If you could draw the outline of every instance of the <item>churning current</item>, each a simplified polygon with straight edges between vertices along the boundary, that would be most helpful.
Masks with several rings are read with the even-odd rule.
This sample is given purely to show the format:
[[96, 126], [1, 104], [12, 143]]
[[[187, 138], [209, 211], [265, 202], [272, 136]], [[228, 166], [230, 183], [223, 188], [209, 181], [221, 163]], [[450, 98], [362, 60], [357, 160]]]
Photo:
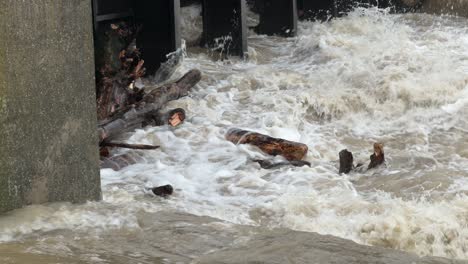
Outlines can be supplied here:
[[[363, 244], [386, 247], [426, 255], [468, 259], [468, 22], [466, 18], [442, 17], [423, 14], [394, 15], [379, 9], [357, 9], [347, 16], [326, 22], [300, 22], [298, 36], [294, 38], [269, 37], [249, 32], [249, 59], [213, 60], [215, 56], [203, 49], [189, 48], [187, 56], [174, 77], [179, 77], [189, 69], [199, 68], [204, 77], [188, 97], [169, 103], [168, 108], [182, 107], [186, 109], [188, 118], [185, 124], [173, 130], [166, 127], [148, 128], [131, 133], [127, 142], [160, 145], [160, 150], [142, 152], [148, 161], [118, 171], [102, 170], [103, 202], [80, 205], [58, 204], [31, 207], [16, 211], [0, 219], [0, 248], [40, 255], [44, 252], [69, 257], [90, 245], [100, 249], [93, 254], [83, 254], [79, 259], [90, 262], [104, 261], [102, 256], [109, 252], [121, 256], [120, 263], [126, 263], [124, 259], [149, 259], [152, 249], [143, 243], [137, 248], [124, 245], [142, 236], [141, 228], [152, 228], [158, 215], [164, 215], [168, 223], [180, 221], [187, 215], [208, 216], [222, 220], [219, 229], [246, 226], [278, 227], [337, 236]], [[254, 147], [243, 145], [237, 146], [223, 139], [226, 131], [233, 127], [251, 130], [307, 144], [310, 149], [306, 158], [313, 166], [298, 168], [286, 167], [275, 170], [264, 170], [251, 159], [272, 159]], [[385, 145], [386, 166], [363, 173], [338, 174], [338, 152], [345, 148], [354, 153], [356, 162], [368, 162], [374, 141]], [[144, 188], [171, 183], [176, 193], [169, 199], [150, 197]], [[176, 241], [173, 251], [194, 252], [207, 245], [192, 245], [173, 234], [163, 239]], [[203, 224], [185, 224], [196, 230]], [[211, 234], [200, 232], [208, 241]], [[248, 233], [235, 239], [248, 239]], [[115, 253], [117, 245], [126, 248]], [[113, 236], [126, 238], [115, 242]], [[144, 241], [151, 244], [153, 240], [145, 237]]]

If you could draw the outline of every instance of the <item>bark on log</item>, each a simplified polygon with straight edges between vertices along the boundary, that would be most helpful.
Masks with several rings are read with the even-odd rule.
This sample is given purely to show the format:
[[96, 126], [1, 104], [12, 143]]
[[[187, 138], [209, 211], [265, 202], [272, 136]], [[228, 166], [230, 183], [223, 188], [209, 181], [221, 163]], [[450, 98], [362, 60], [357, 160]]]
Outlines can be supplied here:
[[[161, 122], [160, 115], [158, 112], [167, 102], [178, 99], [188, 94], [189, 90], [201, 80], [201, 72], [198, 70], [191, 70], [176, 82], [163, 86], [152, 91], [145, 95], [142, 100], [131, 107], [126, 108], [119, 111], [110, 118], [100, 122], [99, 124], [98, 131], [100, 142], [118, 135], [146, 125], [157, 124]], [[183, 116], [185, 119], [185, 112], [183, 112]]]
[[256, 146], [266, 153], [273, 156], [280, 155], [290, 161], [298, 160], [302, 160], [307, 153], [308, 149], [307, 145], [301, 143], [290, 141], [284, 139], [278, 138], [274, 138], [269, 136], [254, 132], [244, 130], [236, 129], [230, 129], [226, 135], [225, 138], [235, 144], [248, 144]]

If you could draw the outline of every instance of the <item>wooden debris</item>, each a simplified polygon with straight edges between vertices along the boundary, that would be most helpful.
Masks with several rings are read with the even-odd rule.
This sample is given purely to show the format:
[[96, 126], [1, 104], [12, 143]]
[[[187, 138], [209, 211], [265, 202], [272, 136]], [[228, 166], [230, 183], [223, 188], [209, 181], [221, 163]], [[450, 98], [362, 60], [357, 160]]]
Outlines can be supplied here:
[[368, 166], [368, 169], [376, 168], [385, 162], [384, 152], [383, 145], [382, 143], [374, 143], [374, 155], [373, 153], [370, 157], [370, 162]]
[[278, 138], [274, 138], [269, 136], [254, 132], [244, 130], [236, 129], [230, 129], [226, 135], [225, 138], [235, 144], [248, 144], [256, 146], [266, 153], [273, 156], [280, 155], [284, 157], [290, 161], [295, 161], [302, 160], [307, 153], [308, 149], [307, 145], [301, 143], [290, 141], [284, 139]]
[[353, 154], [346, 149], [345, 149], [341, 151], [340, 151], [339, 155], [340, 165], [339, 172], [340, 174], [343, 173], [347, 174], [350, 173], [353, 168], [353, 163], [354, 159], [353, 158]]
[[130, 84], [145, 74], [144, 62], [141, 57], [140, 51], [136, 47], [135, 41], [139, 31], [132, 23], [126, 21], [122, 21], [101, 27], [99, 32], [97, 32], [96, 45], [96, 78], [97, 110], [98, 119], [102, 120], [108, 117], [120, 109], [127, 106], [131, 102], [139, 99], [143, 91], [129, 88]]
[[[144, 96], [142, 100], [133, 105], [121, 110], [117, 112], [109, 118], [100, 122], [98, 128], [98, 133], [100, 142], [113, 137], [146, 125], [158, 124], [161, 121], [159, 111], [167, 102], [178, 99], [188, 94], [189, 90], [201, 80], [201, 72], [197, 70], [191, 70], [179, 80], [177, 82], [166, 85], [152, 91]], [[176, 113], [180, 120], [174, 123], [180, 124], [185, 118], [185, 111], [179, 109], [175, 109], [171, 117]]]
[[150, 145], [136, 144], [117, 143], [111, 142], [104, 142], [101, 144], [103, 147], [122, 148], [130, 149], [143, 150], [154, 150], [160, 148], [159, 146]]
[[[362, 167], [364, 164], [360, 163], [354, 167], [353, 161], [354, 163], [353, 154], [346, 149], [343, 150], [339, 152], [339, 157], [340, 163], [339, 174], [343, 173], [347, 174], [354, 170]], [[384, 164], [385, 160], [384, 153], [383, 144], [379, 143], [374, 143], [374, 153], [370, 157], [370, 162], [368, 166], [367, 170], [372, 169]]]
[[264, 169], [275, 169], [286, 166], [291, 166], [300, 167], [307, 166], [311, 167], [310, 161], [309, 163], [308, 161], [296, 160], [291, 161], [279, 162], [275, 163], [271, 161], [265, 160], [252, 160], [255, 162], [259, 163], [260, 167]]

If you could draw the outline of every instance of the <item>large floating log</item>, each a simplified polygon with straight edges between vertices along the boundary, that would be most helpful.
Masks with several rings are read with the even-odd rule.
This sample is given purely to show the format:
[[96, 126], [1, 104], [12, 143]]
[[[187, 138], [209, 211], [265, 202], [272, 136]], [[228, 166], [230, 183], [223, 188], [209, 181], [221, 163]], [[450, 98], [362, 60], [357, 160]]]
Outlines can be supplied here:
[[273, 156], [280, 155], [290, 161], [297, 160], [302, 160], [307, 153], [308, 149], [307, 145], [301, 143], [290, 141], [284, 139], [278, 138], [274, 138], [269, 136], [254, 132], [244, 130], [236, 129], [230, 129], [226, 135], [225, 138], [235, 144], [248, 144], [256, 146], [266, 153]]
[[[161, 120], [162, 115], [158, 112], [164, 105], [170, 101], [175, 100], [187, 95], [190, 89], [198, 83], [201, 79], [201, 72], [198, 70], [191, 70], [175, 83], [168, 84], [154, 90], [145, 95], [142, 100], [129, 107], [121, 110], [116, 113], [110, 118], [104, 120], [99, 123], [98, 131], [100, 142], [118, 135], [146, 125], [157, 125], [166, 120]], [[185, 119], [185, 112], [181, 109], [177, 109], [168, 117], [168, 121], [177, 123], [177, 125]], [[173, 120], [178, 118], [180, 122]]]

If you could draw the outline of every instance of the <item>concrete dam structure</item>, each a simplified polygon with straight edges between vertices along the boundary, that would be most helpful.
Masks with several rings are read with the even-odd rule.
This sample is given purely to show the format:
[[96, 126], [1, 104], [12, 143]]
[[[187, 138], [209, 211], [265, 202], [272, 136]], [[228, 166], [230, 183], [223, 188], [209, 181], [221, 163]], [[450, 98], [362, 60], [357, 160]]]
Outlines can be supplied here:
[[[76, 202], [99, 199], [100, 193], [97, 149], [95, 131], [95, 108], [93, 40], [93, 31], [98, 33], [100, 24], [126, 18], [131, 18], [146, 24], [140, 43], [150, 73], [154, 72], [164, 60], [166, 54], [180, 47], [180, 7], [197, 1], [142, 1], [120, 0], [116, 1], [98, 0], [57, 1], [47, 0], [35, 0], [29, 3], [10, 0], [2, 0], [2, 5], [10, 7], [1, 9], [0, 72], [0, 115], [1, 125], [0, 134], [2, 138], [0, 164], [0, 213], [29, 204], [58, 201], [69, 201]], [[250, 7], [256, 8], [260, 14], [260, 23], [257, 28], [257, 32], [271, 35], [294, 36], [297, 30], [298, 13], [319, 17], [324, 14], [340, 15], [348, 10], [355, 1], [259, 0], [248, 2]], [[228, 54], [243, 56], [247, 50], [246, 23], [245, 17], [247, 2], [242, 0], [219, 1], [215, 0], [203, 0], [203, 45], [216, 46], [215, 40], [229, 35]], [[417, 8], [425, 12], [452, 14], [468, 16], [468, 0], [432, 0], [420, 1], [404, 0], [395, 2], [390, 0], [381, 2], [363, 1], [359, 3], [378, 4], [384, 7], [394, 4], [406, 7]], [[154, 16], [154, 12], [159, 12], [159, 16]]]

